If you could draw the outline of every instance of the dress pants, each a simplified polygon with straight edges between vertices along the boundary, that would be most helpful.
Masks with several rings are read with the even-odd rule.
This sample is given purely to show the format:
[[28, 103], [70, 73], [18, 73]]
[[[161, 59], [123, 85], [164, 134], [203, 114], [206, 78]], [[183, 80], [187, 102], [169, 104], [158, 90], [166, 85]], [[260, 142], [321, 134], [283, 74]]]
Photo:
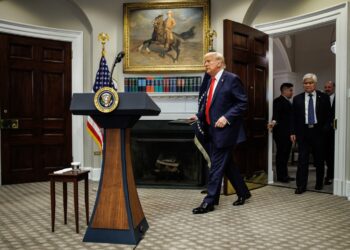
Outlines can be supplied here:
[[274, 132], [273, 136], [276, 146], [276, 172], [277, 180], [287, 180], [288, 178], [288, 167], [287, 167], [291, 149], [292, 145], [292, 143], [289, 135], [283, 135], [275, 134]]
[[232, 154], [233, 146], [222, 148], [216, 148], [212, 143], [210, 146], [210, 151], [211, 167], [209, 171], [209, 178], [207, 186], [208, 190], [207, 194], [203, 201], [211, 205], [212, 205], [218, 200], [220, 193], [223, 175], [225, 174], [228, 179], [231, 183], [235, 189], [239, 197], [243, 197], [247, 195], [249, 191], [241, 175], [240, 174], [238, 166], [235, 166]]
[[314, 166], [316, 169], [316, 185], [323, 186], [324, 170], [324, 153], [323, 140], [324, 136], [322, 133], [321, 129], [317, 127], [309, 128], [305, 124], [304, 131], [304, 135], [299, 137], [299, 139], [297, 135], [298, 150], [299, 154], [298, 160], [298, 164], [296, 178], [296, 183], [297, 187], [302, 189], [306, 189], [308, 180], [309, 164], [309, 156], [312, 152], [314, 162]]

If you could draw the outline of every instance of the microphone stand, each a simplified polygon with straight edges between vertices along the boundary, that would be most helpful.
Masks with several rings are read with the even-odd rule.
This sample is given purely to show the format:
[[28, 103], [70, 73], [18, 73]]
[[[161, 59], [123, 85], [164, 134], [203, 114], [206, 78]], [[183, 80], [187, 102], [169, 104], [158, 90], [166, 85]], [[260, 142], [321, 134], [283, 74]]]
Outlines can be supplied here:
[[[110, 87], [112, 84], [113, 78], [112, 77], [115, 67], [118, 62], [118, 57], [116, 57], [113, 64], [112, 69], [110, 74], [109, 85]], [[114, 88], [114, 83], [113, 86]]]

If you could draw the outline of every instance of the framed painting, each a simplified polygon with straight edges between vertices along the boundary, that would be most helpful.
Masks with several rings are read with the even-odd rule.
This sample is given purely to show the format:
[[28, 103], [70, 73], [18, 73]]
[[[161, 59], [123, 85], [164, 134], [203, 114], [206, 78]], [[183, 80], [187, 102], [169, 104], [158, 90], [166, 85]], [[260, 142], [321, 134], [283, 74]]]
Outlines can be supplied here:
[[187, 1], [164, 1], [160, 2], [124, 3], [124, 49], [125, 53], [124, 64], [124, 73], [150, 73], [173, 72], [189, 72], [204, 71], [203, 60], [204, 55], [208, 50], [208, 38], [207, 33], [209, 29], [209, 0], [191, 0]]

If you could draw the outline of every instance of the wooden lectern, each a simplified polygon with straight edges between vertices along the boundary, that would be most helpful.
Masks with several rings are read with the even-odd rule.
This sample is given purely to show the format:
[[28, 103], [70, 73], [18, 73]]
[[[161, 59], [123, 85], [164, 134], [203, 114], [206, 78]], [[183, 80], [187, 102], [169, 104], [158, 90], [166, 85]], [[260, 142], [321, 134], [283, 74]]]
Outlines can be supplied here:
[[131, 157], [130, 144], [130, 129], [139, 119], [142, 115], [157, 115], [161, 112], [159, 108], [146, 93], [119, 93], [119, 105], [115, 110], [110, 113], [102, 113], [94, 107], [94, 93], [84, 93], [80, 94], [73, 94], [70, 110], [75, 115], [90, 115], [101, 128], [105, 128], [104, 137], [104, 141], [103, 158], [101, 176], [94, 208], [83, 241], [88, 242], [114, 243], [125, 244], [132, 244], [136, 245], [141, 239], [148, 228], [148, 224], [143, 212], [139, 199], [134, 179]]

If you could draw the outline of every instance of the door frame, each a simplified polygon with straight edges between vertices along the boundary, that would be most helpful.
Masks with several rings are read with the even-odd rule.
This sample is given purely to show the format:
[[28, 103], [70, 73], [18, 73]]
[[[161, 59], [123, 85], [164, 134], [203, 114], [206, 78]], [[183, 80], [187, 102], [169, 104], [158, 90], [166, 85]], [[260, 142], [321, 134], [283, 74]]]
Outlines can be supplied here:
[[[0, 32], [11, 34], [37, 38], [49, 39], [54, 40], [72, 42], [72, 93], [83, 92], [83, 32], [81, 31], [58, 29], [40, 26], [29, 25], [0, 19]], [[84, 167], [84, 124], [82, 116], [72, 116], [72, 149], [73, 161], [80, 161]], [[1, 161], [1, 152], [0, 155], [0, 186], [1, 184], [1, 168], [2, 170]], [[1, 139], [1, 131], [0, 133], [0, 141]]]
[[[350, 59], [349, 53], [350, 51], [350, 45], [348, 45], [348, 21], [349, 5], [347, 2], [335, 6], [318, 11], [295, 17], [274, 22], [256, 25], [255, 28], [261, 30], [269, 35], [269, 45], [271, 46], [269, 52], [269, 79], [268, 88], [269, 108], [269, 118], [271, 121], [272, 111], [273, 89], [273, 38], [285, 34], [310, 28], [321, 26], [328, 23], [336, 23], [336, 31], [337, 51], [342, 51], [336, 55], [336, 82], [346, 84], [337, 84], [336, 91], [336, 110], [337, 128], [335, 131], [335, 162], [333, 195], [347, 196], [350, 201], [350, 187], [349, 172], [350, 155], [348, 154], [350, 147], [350, 142], [346, 140], [348, 134], [349, 136], [350, 113], [349, 103], [350, 91], [350, 72], [348, 71]], [[268, 182], [273, 184], [272, 161], [272, 135], [269, 135], [268, 164]], [[347, 114], [344, 118], [338, 114]]]

